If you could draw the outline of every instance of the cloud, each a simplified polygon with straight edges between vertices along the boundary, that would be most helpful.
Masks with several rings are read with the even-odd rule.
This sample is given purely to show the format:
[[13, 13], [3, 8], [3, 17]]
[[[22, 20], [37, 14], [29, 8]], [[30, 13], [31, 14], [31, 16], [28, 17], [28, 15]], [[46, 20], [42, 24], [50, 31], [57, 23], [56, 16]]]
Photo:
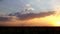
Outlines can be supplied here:
[[[43, 19], [43, 20], [39, 18], [45, 18], [43, 17], [49, 16], [55, 14], [55, 12], [53, 11], [49, 11], [51, 12], [42, 12], [37, 14], [33, 13], [30, 13], [22, 14], [18, 12], [12, 14], [12, 13], [4, 17], [5, 16], [0, 16], [0, 26], [50, 26], [51, 24], [47, 21], [45, 20], [47, 19]], [[38, 21], [36, 21], [37, 18]], [[36, 18], [36, 19], [35, 20], [35, 18]]]
[[[5, 16], [5, 17], [4, 16], [0, 16], [0, 22], [8, 22], [8, 21], [12, 21], [13, 19], [20, 20], [20, 21], [24, 21], [24, 20], [30, 20], [30, 19], [34, 19], [34, 18], [41, 18], [52, 15], [56, 13], [54, 11], [50, 11], [50, 12], [41, 12], [41, 13], [37, 13], [36, 15], [35, 13], [26, 13], [26, 14], [21, 14], [22, 13], [16, 12], [16, 13], [14, 13], [13, 14], [11, 13], [11, 14], [8, 14], [8, 16]], [[10, 17], [7, 17], [10, 16]]]
[[15, 16], [20, 20], [26, 20], [36, 18], [40, 18], [48, 16], [55, 14], [55, 11], [50, 11], [46, 12], [43, 12], [35, 14], [36, 13], [30, 13], [22, 14], [18, 12], [13, 14], [9, 14], [9, 16]]
[[11, 20], [11, 18], [10, 17], [6, 17], [0, 16], [0, 22], [7, 22]]

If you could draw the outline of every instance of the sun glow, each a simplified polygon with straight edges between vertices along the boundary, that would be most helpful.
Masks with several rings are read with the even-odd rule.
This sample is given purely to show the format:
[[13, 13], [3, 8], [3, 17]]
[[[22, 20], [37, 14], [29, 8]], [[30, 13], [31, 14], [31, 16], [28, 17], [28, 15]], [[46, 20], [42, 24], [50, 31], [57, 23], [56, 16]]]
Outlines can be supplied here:
[[56, 26], [60, 26], [60, 21], [57, 21], [56, 24]]
[[46, 23], [46, 26], [60, 26], [60, 16], [55, 16], [57, 15], [53, 16], [55, 15], [51, 15], [43, 18], [36, 18], [29, 21], [29, 22], [33, 22], [39, 25], [43, 24], [41, 25], [45, 26]]
[[48, 20], [52, 25], [53, 26], [60, 26], [60, 15], [56, 16], [57, 15], [53, 16], [49, 16]]

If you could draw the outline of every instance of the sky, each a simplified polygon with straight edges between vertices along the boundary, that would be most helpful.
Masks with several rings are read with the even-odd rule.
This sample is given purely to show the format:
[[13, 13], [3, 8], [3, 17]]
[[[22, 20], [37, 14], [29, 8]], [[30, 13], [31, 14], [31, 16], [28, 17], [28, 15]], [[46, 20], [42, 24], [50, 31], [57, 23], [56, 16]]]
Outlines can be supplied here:
[[0, 0], [0, 26], [55, 26], [59, 24], [60, 26], [60, 0]]
[[[37, 12], [41, 12], [41, 11], [49, 11], [49, 10], [54, 10], [55, 8], [59, 7], [60, 5], [59, 3], [60, 3], [60, 0], [0, 0], [0, 14], [2, 14], [2, 13], [12, 13], [12, 12], [14, 13], [14, 12], [17, 12], [18, 11], [20, 12], [22, 10], [26, 9], [26, 8], [33, 8], [34, 10], [33, 12], [37, 13]], [[40, 10], [40, 11], [39, 11]], [[32, 12], [32, 11], [31, 12]]]

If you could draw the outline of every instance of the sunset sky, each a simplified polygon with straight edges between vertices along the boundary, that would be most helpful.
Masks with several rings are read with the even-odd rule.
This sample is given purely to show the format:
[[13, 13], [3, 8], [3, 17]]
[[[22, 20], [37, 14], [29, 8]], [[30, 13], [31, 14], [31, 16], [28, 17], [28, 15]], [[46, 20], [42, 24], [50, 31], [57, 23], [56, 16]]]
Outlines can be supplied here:
[[[0, 26], [10, 26], [8, 25], [13, 26], [27, 26], [25, 25], [29, 26], [27, 25], [34, 26], [55, 26], [59, 24], [60, 26], [60, 0], [0, 0]], [[55, 12], [54, 13], [54, 11], [55, 11]]]

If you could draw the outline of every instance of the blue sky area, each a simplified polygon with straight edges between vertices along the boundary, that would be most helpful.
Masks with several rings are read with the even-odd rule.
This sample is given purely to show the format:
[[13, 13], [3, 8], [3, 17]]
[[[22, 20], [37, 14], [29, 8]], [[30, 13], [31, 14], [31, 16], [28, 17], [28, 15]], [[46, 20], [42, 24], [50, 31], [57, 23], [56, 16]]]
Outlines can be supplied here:
[[38, 11], [39, 13], [40, 11], [38, 11], [38, 10], [53, 10], [55, 7], [57, 7], [58, 5], [60, 5], [59, 3], [60, 3], [60, 1], [59, 0], [0, 0], [0, 15], [1, 13], [11, 13], [11, 12], [17, 12], [17, 11], [24, 10], [25, 8], [34, 8], [35, 10], [37, 10], [37, 11], [34, 12], [37, 12]]

